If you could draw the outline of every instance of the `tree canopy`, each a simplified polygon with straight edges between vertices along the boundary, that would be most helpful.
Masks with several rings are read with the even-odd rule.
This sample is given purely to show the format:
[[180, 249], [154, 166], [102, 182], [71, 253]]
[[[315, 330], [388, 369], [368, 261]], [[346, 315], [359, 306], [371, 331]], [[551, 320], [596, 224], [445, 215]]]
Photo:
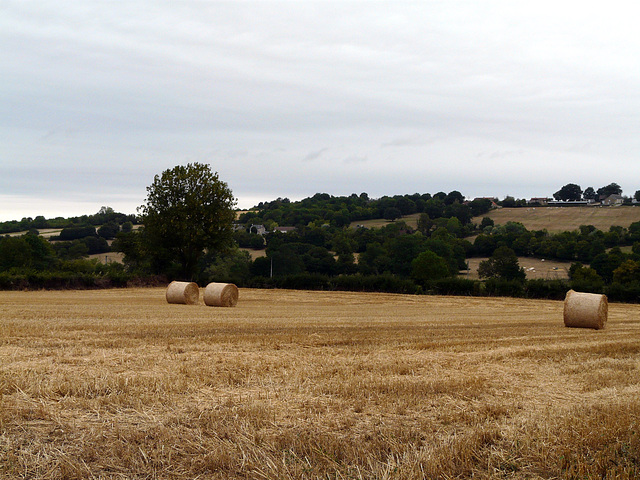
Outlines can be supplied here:
[[602, 187], [597, 190], [597, 194], [602, 198], [605, 198], [611, 195], [620, 195], [622, 192], [622, 188], [616, 183], [612, 183], [608, 185], [603, 187]]
[[447, 263], [446, 260], [430, 250], [426, 250], [418, 255], [411, 263], [411, 277], [418, 282], [423, 283], [447, 277], [452, 276]]
[[583, 197], [586, 200], [597, 200], [598, 196], [596, 192], [593, 187], [588, 187], [584, 190]]
[[213, 173], [209, 165], [198, 163], [180, 165], [156, 175], [153, 182], [147, 189], [148, 194], [145, 205], [139, 208], [144, 226], [143, 243], [149, 255], [154, 257], [155, 264], [167, 273], [180, 276], [185, 279], [190, 279], [194, 276], [199, 260], [207, 250], [215, 250], [227, 247], [232, 242], [232, 225], [235, 218], [235, 198], [226, 183], [220, 180], [217, 173]]
[[[568, 288], [607, 294], [617, 300], [640, 301], [640, 221], [602, 231], [591, 225], [582, 225], [576, 230], [553, 233], [543, 230], [529, 230], [520, 222], [497, 224], [490, 218], [479, 219], [499, 201], [485, 197], [461, 203], [458, 191], [386, 196], [374, 200], [365, 193], [336, 197], [323, 192], [296, 202], [283, 197], [262, 204], [236, 218], [230, 189], [205, 165], [194, 164], [165, 171], [148, 189], [148, 203], [139, 209], [144, 218], [121, 214], [106, 206], [96, 214], [67, 219], [38, 217], [0, 224], [5, 230], [18, 228], [29, 233], [0, 238], [0, 288], [53, 288], [123, 286], [130, 281], [155, 283], [177, 278], [196, 281], [202, 285], [212, 281], [229, 281], [245, 287], [315, 288], [375, 291], [504, 295], [561, 298]], [[525, 279], [517, 257], [549, 258], [590, 265], [570, 268], [570, 281]], [[480, 270], [481, 281], [459, 277], [456, 272], [467, 267], [467, 258], [491, 257]], [[60, 228], [59, 236], [40, 237], [36, 225]], [[383, 218], [386, 210], [402, 216], [390, 222], [360, 222]], [[109, 254], [88, 258], [89, 254], [124, 252], [124, 265], [118, 263]], [[522, 206], [527, 201], [508, 196], [501, 205]], [[595, 194], [594, 188], [588, 187], [583, 196]], [[251, 256], [239, 248], [252, 248]], [[145, 228], [134, 228], [142, 219]], [[106, 242], [115, 235], [112, 246]], [[267, 228], [251, 229], [255, 225]]]
[[489, 259], [480, 263], [478, 273], [481, 278], [498, 278], [508, 280], [514, 280], [525, 281], [526, 275], [523, 268], [519, 266], [518, 258], [513, 250], [506, 246], [502, 246], [497, 248]]
[[565, 201], [578, 201], [582, 199], [582, 195], [583, 191], [579, 185], [570, 183], [565, 185], [558, 191], [553, 194], [553, 196], [556, 200]]

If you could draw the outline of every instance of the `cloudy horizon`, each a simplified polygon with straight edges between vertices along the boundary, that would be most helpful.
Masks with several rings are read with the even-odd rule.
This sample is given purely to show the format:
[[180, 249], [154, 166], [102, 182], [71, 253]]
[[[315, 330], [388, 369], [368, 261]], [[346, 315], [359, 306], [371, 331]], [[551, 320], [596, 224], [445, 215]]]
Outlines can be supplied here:
[[394, 2], [350, 1], [181, 1], [79, 2], [25, 1], [0, 0], [0, 146], [0, 221], [43, 215], [48, 218], [96, 213], [104, 205], [129, 214], [142, 204], [154, 176], [176, 165], [196, 162], [209, 163], [245, 208], [280, 197], [296, 200], [322, 192], [337, 196], [366, 192], [370, 197], [457, 190], [467, 197], [512, 195], [521, 198], [549, 196], [569, 182], [596, 189], [616, 181], [630, 197], [640, 188], [640, 93], [640, 39], [636, 33], [640, 6], [630, 1], [591, 2], [545, 1], [523, 4], [506, 0]]

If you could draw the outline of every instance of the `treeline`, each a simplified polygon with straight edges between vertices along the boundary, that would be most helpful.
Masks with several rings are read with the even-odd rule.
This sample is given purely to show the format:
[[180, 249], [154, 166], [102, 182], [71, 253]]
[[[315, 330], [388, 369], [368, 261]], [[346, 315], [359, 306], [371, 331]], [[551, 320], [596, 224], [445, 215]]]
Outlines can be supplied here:
[[133, 225], [137, 224], [137, 216], [115, 212], [111, 207], [103, 207], [95, 214], [67, 218], [61, 217], [47, 219], [43, 216], [36, 216], [35, 218], [27, 217], [17, 220], [0, 222], [0, 235], [19, 232], [24, 232], [32, 230], [57, 229], [92, 226], [96, 227], [107, 225], [122, 225], [128, 223]]
[[[613, 182], [596, 190], [592, 187], [588, 187], [583, 190], [580, 185], [573, 183], [566, 184], [559, 190], [553, 194], [554, 199], [560, 201], [578, 201], [582, 200], [594, 202], [604, 199], [612, 195], [622, 195], [622, 188], [617, 183]], [[637, 190], [634, 194], [633, 198], [627, 196], [623, 198], [624, 203], [631, 204], [633, 200], [640, 201], [640, 190]]]
[[[454, 193], [450, 194], [390, 197], [373, 202], [363, 195], [337, 199], [321, 193], [300, 203], [280, 200], [259, 206], [258, 210], [242, 217], [244, 230], [236, 233], [237, 244], [245, 247], [265, 249], [265, 256], [251, 261], [238, 254], [235, 271], [230, 270], [230, 256], [221, 265], [209, 264], [209, 273], [240, 283], [255, 285], [293, 286], [299, 284], [299, 288], [325, 288], [470, 294], [475, 295], [504, 295], [555, 298], [564, 295], [569, 288], [597, 293], [609, 293], [611, 300], [640, 301], [640, 221], [627, 227], [615, 226], [604, 232], [589, 224], [576, 230], [554, 234], [544, 230], [528, 230], [518, 221], [496, 226], [487, 216], [477, 225], [470, 221], [469, 212], [481, 215], [491, 208], [491, 201], [466, 202]], [[400, 220], [380, 228], [346, 228], [338, 226], [330, 212], [343, 211], [341, 223], [354, 222], [378, 215], [396, 201], [392, 208], [402, 206], [409, 212], [421, 211], [415, 231]], [[517, 257], [533, 257], [570, 262], [569, 281], [526, 280], [525, 272], [518, 266]], [[250, 232], [250, 225], [259, 222], [297, 222], [295, 233], [269, 233], [263, 237]], [[472, 281], [458, 276], [470, 257], [489, 257], [478, 270], [483, 281]]]
[[[135, 280], [139, 275], [127, 271], [124, 265], [115, 262], [104, 264], [96, 260], [86, 259], [89, 255], [113, 252], [110, 242], [119, 234], [131, 232], [137, 222], [135, 216], [115, 212], [109, 207], [103, 207], [97, 214], [65, 219], [26, 218], [19, 222], [4, 222], [1, 226], [6, 230], [28, 231], [22, 235], [5, 235], [0, 238], [0, 289], [46, 288], [54, 289], [67, 288], [100, 288], [116, 286], [126, 286], [128, 282]], [[60, 229], [59, 235], [53, 235], [46, 238], [39, 234], [39, 229]]]
[[[0, 288], [5, 289], [46, 288], [50, 289], [71, 288], [88, 288], [118, 286], [125, 286], [132, 277], [126, 270], [124, 265], [113, 262], [105, 265], [95, 260], [89, 260], [81, 258], [86, 254], [86, 247], [78, 250], [57, 243], [53, 243], [34, 232], [30, 232], [21, 236], [5, 236], [0, 238]], [[64, 244], [73, 242], [61, 242]]]
[[512, 249], [520, 257], [552, 258], [564, 261], [578, 261], [586, 263], [598, 262], [601, 257], [614, 247], [631, 247], [636, 250], [640, 241], [640, 222], [632, 223], [629, 227], [613, 226], [605, 233], [592, 225], [582, 225], [577, 230], [551, 234], [545, 230], [528, 230], [520, 222], [509, 222], [504, 225], [495, 225], [491, 219], [484, 217], [480, 224], [480, 234], [475, 237], [473, 256], [490, 256], [499, 246], [506, 246]]
[[469, 224], [472, 218], [487, 212], [492, 208], [492, 201], [488, 199], [478, 199], [466, 202], [464, 197], [458, 190], [447, 193], [400, 195], [391, 197], [385, 196], [378, 199], [371, 199], [365, 194], [335, 197], [323, 192], [297, 202], [292, 202], [286, 198], [258, 204], [256, 208], [242, 215], [238, 222], [245, 225], [262, 224], [270, 231], [276, 226], [291, 226], [301, 228], [314, 224], [318, 226], [326, 225], [338, 228], [347, 226], [353, 222], [375, 219], [384, 219], [392, 221], [402, 217], [418, 213], [426, 213], [431, 219], [456, 217], [463, 226]]
[[640, 222], [634, 222], [629, 227], [611, 226], [608, 232], [604, 232], [591, 225], [584, 225], [575, 230], [550, 235], [546, 230], [529, 231], [519, 222], [509, 222], [505, 225], [493, 225], [493, 222], [485, 218], [481, 224], [482, 233], [475, 238], [472, 254], [476, 256], [492, 256], [499, 248], [508, 248], [520, 257], [534, 257], [572, 262], [569, 271], [571, 289], [596, 293], [606, 293], [614, 300], [640, 302]]
[[[613, 226], [607, 232], [588, 225], [573, 231], [553, 234], [543, 230], [529, 230], [517, 221], [498, 226], [488, 217], [472, 222], [494, 207], [492, 200], [482, 199], [469, 202], [458, 192], [419, 194], [371, 199], [365, 194], [337, 197], [321, 193], [296, 203], [285, 199], [259, 204], [257, 208], [240, 216], [234, 235], [235, 247], [221, 251], [209, 251], [199, 261], [196, 281], [203, 285], [211, 281], [231, 282], [243, 287], [322, 289], [470, 295], [504, 295], [537, 298], [562, 298], [568, 289], [608, 294], [611, 300], [640, 301], [640, 221], [626, 227]], [[149, 254], [152, 245], [145, 243], [144, 229], [134, 229], [130, 216], [116, 217], [105, 207], [98, 214], [107, 214], [99, 226], [75, 223], [62, 229], [59, 236], [47, 241], [33, 230], [23, 236], [0, 236], [0, 288], [47, 288], [121, 286], [131, 282], [173, 278], [176, 273], [167, 268], [172, 264]], [[536, 257], [571, 262], [568, 281], [527, 280], [517, 257]], [[107, 249], [124, 253], [124, 264], [112, 263], [106, 265], [85, 258], [89, 253], [106, 253]], [[472, 280], [459, 276], [471, 257], [487, 257], [480, 267], [481, 280]], [[365, 228], [357, 223], [382, 216], [393, 221], [379, 228]], [[417, 213], [417, 227], [411, 228], [401, 217]], [[278, 226], [295, 227], [286, 234], [273, 230]], [[268, 233], [258, 234], [255, 225], [264, 225]], [[262, 252], [253, 259], [247, 249]]]
[[[446, 194], [396, 196], [372, 200], [365, 194], [337, 198], [322, 193], [296, 203], [281, 199], [269, 203], [259, 205], [257, 211], [245, 213], [236, 226], [235, 238], [237, 246], [245, 248], [264, 249], [267, 256], [251, 260], [244, 251], [210, 252], [202, 257], [197, 271], [202, 283], [212, 278], [229, 278], [238, 284], [246, 284], [256, 279], [308, 274], [317, 274], [330, 276], [391, 274], [404, 278], [414, 276], [421, 281], [428, 276], [412, 263], [420, 254], [424, 254], [420, 261], [424, 265], [429, 264], [428, 252], [437, 256], [436, 263], [441, 268], [433, 274], [440, 278], [455, 276], [465, 265], [464, 259], [471, 244], [463, 239], [478, 228], [471, 221], [474, 214], [488, 211], [493, 203], [488, 200], [465, 202], [459, 191]], [[132, 271], [172, 275], [162, 260], [147, 253], [149, 246], [144, 237], [144, 231], [118, 235], [114, 246], [125, 253], [125, 262]], [[377, 217], [382, 211], [390, 218], [398, 218], [393, 209], [400, 211], [401, 215], [419, 213], [418, 229], [414, 230], [400, 219], [382, 228], [350, 227], [351, 222]], [[258, 224], [266, 226], [268, 231], [280, 224], [295, 228], [288, 233], [271, 231], [263, 236], [253, 228]]]
[[[202, 281], [221, 279], [248, 286], [333, 289], [468, 295], [501, 295], [537, 298], [562, 298], [569, 288], [588, 292], [609, 294], [611, 300], [634, 302], [640, 301], [640, 222], [633, 223], [629, 228], [613, 227], [606, 233], [591, 226], [584, 226], [575, 231], [551, 234], [545, 230], [529, 231], [520, 223], [510, 222], [505, 225], [495, 225], [486, 216], [479, 225], [474, 241], [455, 235], [463, 230], [457, 219], [436, 219], [420, 223], [437, 225], [423, 231], [410, 229], [401, 220], [380, 228], [333, 229], [329, 227], [305, 227], [293, 233], [270, 233], [264, 237], [265, 256], [251, 260], [245, 250], [207, 259]], [[568, 280], [526, 280], [524, 271], [518, 264], [518, 255], [572, 262]], [[465, 269], [470, 257], [490, 257], [481, 264], [480, 273], [484, 280], [471, 280], [458, 276], [458, 272]]]

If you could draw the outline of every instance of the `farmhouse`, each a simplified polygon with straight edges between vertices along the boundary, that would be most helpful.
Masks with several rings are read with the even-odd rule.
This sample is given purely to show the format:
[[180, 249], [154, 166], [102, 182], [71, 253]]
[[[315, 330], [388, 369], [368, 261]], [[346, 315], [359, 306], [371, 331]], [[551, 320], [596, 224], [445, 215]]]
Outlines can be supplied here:
[[602, 205], [610, 206], [623, 204], [624, 200], [624, 199], [621, 195], [615, 194], [613, 194], [609, 196], [602, 200]]

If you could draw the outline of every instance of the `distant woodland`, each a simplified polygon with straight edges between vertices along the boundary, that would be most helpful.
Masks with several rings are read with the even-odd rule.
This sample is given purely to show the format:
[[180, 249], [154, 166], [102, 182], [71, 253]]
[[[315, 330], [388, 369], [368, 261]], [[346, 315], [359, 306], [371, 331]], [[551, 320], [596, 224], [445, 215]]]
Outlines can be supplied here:
[[[528, 230], [520, 222], [510, 221], [503, 225], [496, 224], [485, 214], [502, 206], [526, 206], [529, 202], [508, 197], [502, 201], [485, 198], [468, 200], [458, 191], [447, 193], [401, 195], [371, 199], [366, 193], [336, 197], [322, 192], [297, 202], [282, 198], [259, 204], [248, 212], [237, 212], [237, 220], [232, 226], [232, 242], [222, 248], [206, 251], [200, 258], [192, 280], [205, 284], [210, 281], [232, 282], [241, 287], [376, 291], [418, 294], [495, 295], [561, 299], [569, 289], [607, 294], [612, 301], [640, 302], [640, 221], [602, 231], [588, 224], [570, 232], [550, 233], [546, 230]], [[143, 219], [104, 207], [98, 213], [79, 217], [47, 219], [39, 216], [0, 224], [0, 289], [47, 288], [100, 288], [163, 283], [180, 277], [180, 271], [171, 260], [161, 261], [148, 255], [149, 247], [145, 242]], [[528, 280], [517, 260], [523, 256], [570, 261], [569, 280]], [[482, 257], [479, 281], [461, 277], [469, 258]], [[105, 263], [91, 256], [118, 251], [123, 261]], [[373, 218], [386, 220], [377, 227], [362, 226]], [[418, 219], [410, 226], [405, 220], [409, 215]]]

